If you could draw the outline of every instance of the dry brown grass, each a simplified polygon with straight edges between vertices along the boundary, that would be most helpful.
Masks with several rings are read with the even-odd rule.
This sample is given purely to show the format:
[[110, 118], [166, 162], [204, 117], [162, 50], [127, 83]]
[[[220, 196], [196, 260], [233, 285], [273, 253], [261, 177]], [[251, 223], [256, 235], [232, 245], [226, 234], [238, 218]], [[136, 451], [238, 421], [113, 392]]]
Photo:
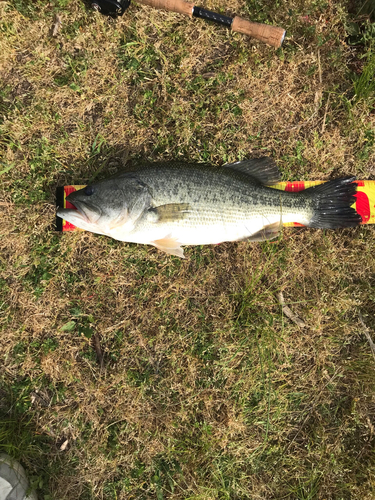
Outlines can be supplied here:
[[[117, 160], [98, 175], [105, 178], [128, 154], [128, 161], [180, 158], [221, 163], [261, 153], [275, 156], [285, 179], [326, 179], [348, 174], [374, 179], [373, 100], [354, 99], [349, 68], [364, 49], [349, 46], [346, 40], [347, 12], [345, 3], [302, 0], [279, 6], [271, 2], [200, 2], [203, 6], [287, 27], [289, 37], [279, 52], [221, 28], [133, 4], [117, 22], [86, 11], [78, 0], [53, 4], [42, 1], [35, 8], [25, 1], [0, 2], [1, 138], [0, 193], [0, 297], [2, 421], [0, 445], [13, 450], [39, 482], [39, 498], [74, 499], [186, 498], [197, 499], [370, 499], [374, 497], [374, 361], [357, 315], [360, 310], [370, 331], [374, 332], [374, 234], [372, 226], [334, 232], [306, 230], [286, 231], [280, 243], [256, 245], [241, 243], [188, 249], [185, 262], [164, 255], [148, 247], [124, 244], [88, 233], [58, 235], [53, 232], [55, 186], [88, 180], [105, 161]], [[289, 307], [308, 325], [303, 330], [283, 316], [277, 297], [281, 290]], [[64, 24], [56, 37], [50, 37], [56, 11]], [[104, 358], [101, 367], [92, 340], [96, 333]], [[21, 423], [10, 433], [12, 419]]]

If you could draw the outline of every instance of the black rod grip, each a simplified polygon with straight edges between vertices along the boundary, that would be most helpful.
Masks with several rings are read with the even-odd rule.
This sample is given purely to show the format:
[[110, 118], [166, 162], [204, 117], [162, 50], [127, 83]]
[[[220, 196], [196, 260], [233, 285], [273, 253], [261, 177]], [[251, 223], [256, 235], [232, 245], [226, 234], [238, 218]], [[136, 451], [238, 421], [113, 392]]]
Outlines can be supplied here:
[[204, 9], [200, 7], [194, 6], [193, 9], [193, 17], [196, 17], [207, 20], [212, 21], [230, 28], [232, 24], [233, 19], [230, 17]]

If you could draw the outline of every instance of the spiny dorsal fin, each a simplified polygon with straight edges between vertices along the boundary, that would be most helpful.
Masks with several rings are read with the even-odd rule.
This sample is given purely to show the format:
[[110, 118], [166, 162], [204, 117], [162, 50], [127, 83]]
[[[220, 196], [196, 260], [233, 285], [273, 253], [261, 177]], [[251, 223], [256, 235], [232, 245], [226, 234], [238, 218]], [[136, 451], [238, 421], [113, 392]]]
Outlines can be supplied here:
[[269, 157], [262, 157], [260, 158], [250, 159], [236, 162], [224, 165], [225, 168], [230, 168], [241, 172], [250, 176], [262, 184], [267, 185], [271, 185], [275, 184], [280, 181], [280, 173], [278, 168], [273, 159]]
[[186, 203], [171, 203], [152, 208], [148, 211], [155, 213], [157, 216], [156, 222], [168, 222], [180, 220], [185, 219], [186, 215], [190, 210], [190, 205]]

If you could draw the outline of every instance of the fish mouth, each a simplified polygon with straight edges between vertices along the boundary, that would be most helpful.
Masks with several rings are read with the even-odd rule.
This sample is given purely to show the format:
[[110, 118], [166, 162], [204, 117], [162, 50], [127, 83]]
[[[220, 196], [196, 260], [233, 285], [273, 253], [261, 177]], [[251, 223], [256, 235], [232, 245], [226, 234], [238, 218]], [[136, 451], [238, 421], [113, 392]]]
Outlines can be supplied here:
[[90, 225], [95, 224], [101, 215], [101, 211], [95, 208], [87, 206], [87, 204], [79, 201], [74, 201], [74, 203], [68, 199], [69, 203], [75, 208], [61, 208], [57, 210], [57, 216], [74, 225], [78, 227], [85, 228]]
[[[59, 208], [57, 211], [57, 216], [60, 217], [66, 221], [69, 222], [73, 223], [75, 226], [77, 220], [81, 220], [82, 222], [86, 224], [90, 224], [90, 220], [89, 218], [84, 211], [75, 204], [71, 203], [72, 204], [74, 208]], [[74, 218], [74, 223], [73, 221]]]
[[77, 201], [73, 203], [74, 202], [69, 201], [70, 203], [74, 208], [72, 209], [64, 209], [67, 210], [74, 210], [76, 217], [81, 217], [84, 222], [90, 225], [91, 221], [88, 215], [87, 210], [85, 212], [84, 207], [85, 209], [84, 204], [81, 203]]
[[58, 209], [56, 215], [64, 221], [64, 223], [69, 223], [78, 228], [83, 229], [88, 229], [91, 225], [88, 220], [88, 219], [85, 215], [78, 212], [78, 210], [72, 209]]

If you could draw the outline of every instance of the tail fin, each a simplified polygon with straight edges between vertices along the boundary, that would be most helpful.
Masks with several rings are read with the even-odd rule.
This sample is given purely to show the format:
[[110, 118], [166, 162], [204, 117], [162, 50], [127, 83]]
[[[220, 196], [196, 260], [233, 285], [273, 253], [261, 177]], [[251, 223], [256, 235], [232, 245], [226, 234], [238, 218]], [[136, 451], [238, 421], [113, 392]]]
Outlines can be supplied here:
[[322, 228], [332, 228], [354, 227], [362, 223], [362, 218], [352, 206], [356, 200], [354, 196], [357, 190], [357, 185], [354, 177], [331, 180], [323, 184], [306, 189], [303, 193], [312, 198], [313, 202], [314, 214], [309, 224], [309, 227]]

